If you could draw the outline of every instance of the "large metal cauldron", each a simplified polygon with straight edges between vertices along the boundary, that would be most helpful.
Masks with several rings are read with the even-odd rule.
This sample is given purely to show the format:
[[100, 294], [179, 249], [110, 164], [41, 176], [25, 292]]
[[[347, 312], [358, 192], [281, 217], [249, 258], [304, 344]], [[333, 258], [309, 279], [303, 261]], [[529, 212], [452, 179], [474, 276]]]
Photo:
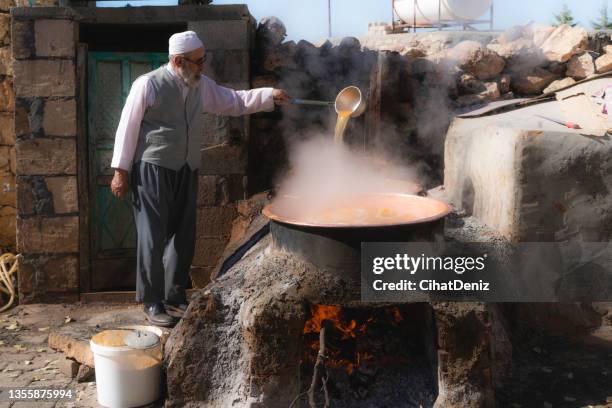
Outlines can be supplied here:
[[274, 249], [293, 254], [325, 270], [331, 270], [354, 277], [359, 275], [361, 242], [389, 242], [434, 241], [443, 234], [444, 218], [450, 211], [450, 207], [441, 201], [409, 194], [391, 193], [393, 194], [371, 194], [337, 201], [338, 212], [334, 213], [334, 203], [329, 203], [309, 212], [300, 197], [288, 196], [277, 198], [262, 211], [271, 220], [270, 231]]

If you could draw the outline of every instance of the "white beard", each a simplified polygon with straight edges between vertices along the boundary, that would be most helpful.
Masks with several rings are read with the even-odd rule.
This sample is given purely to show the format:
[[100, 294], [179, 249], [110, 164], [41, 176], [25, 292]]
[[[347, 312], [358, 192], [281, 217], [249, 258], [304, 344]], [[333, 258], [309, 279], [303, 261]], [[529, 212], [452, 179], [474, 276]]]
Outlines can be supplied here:
[[195, 74], [190, 71], [187, 70], [183, 67], [178, 67], [178, 73], [179, 75], [187, 86], [191, 88], [192, 87], [196, 87], [200, 80], [200, 76], [199, 74]]

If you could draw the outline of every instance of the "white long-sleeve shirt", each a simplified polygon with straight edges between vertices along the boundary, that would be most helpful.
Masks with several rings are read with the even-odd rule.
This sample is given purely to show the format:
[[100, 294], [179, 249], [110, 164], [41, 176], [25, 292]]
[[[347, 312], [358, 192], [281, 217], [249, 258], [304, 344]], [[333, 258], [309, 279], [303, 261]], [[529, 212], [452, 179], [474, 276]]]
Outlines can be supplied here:
[[[124, 106], [116, 133], [111, 167], [128, 171], [131, 167], [137, 145], [141, 123], [146, 109], [154, 104], [156, 95], [148, 76], [144, 75], [136, 79], [132, 85]], [[203, 112], [231, 116], [238, 116], [263, 111], [270, 111], [274, 109], [273, 88], [260, 88], [249, 90], [235, 90], [221, 86], [211, 79], [202, 75], [200, 84]], [[171, 66], [167, 63], [166, 68], [170, 72], [182, 91], [183, 104], [187, 96], [189, 88]]]

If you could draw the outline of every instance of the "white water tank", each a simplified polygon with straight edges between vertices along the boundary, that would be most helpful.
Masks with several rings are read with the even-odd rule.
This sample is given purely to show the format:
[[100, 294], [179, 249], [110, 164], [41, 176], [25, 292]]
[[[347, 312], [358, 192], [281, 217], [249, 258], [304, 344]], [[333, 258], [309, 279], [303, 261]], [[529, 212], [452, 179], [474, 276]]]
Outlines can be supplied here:
[[394, 0], [393, 5], [396, 15], [405, 23], [410, 24], [414, 24], [416, 12], [416, 26], [429, 25], [436, 25], [440, 19], [443, 20], [464, 21], [475, 20], [484, 15], [490, 8], [493, 0]]

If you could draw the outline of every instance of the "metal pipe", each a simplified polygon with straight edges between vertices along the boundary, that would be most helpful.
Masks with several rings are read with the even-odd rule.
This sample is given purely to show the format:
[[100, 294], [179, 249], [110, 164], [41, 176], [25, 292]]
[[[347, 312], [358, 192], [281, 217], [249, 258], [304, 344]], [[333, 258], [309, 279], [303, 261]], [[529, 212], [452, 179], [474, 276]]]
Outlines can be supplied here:
[[329, 37], [332, 37], [331, 14], [331, 0], [328, 0], [328, 21]]
[[309, 100], [299, 99], [295, 98], [297, 99], [292, 99], [291, 102], [292, 104], [301, 105], [305, 105], [324, 106], [334, 106], [335, 102], [331, 101], [321, 101]]

